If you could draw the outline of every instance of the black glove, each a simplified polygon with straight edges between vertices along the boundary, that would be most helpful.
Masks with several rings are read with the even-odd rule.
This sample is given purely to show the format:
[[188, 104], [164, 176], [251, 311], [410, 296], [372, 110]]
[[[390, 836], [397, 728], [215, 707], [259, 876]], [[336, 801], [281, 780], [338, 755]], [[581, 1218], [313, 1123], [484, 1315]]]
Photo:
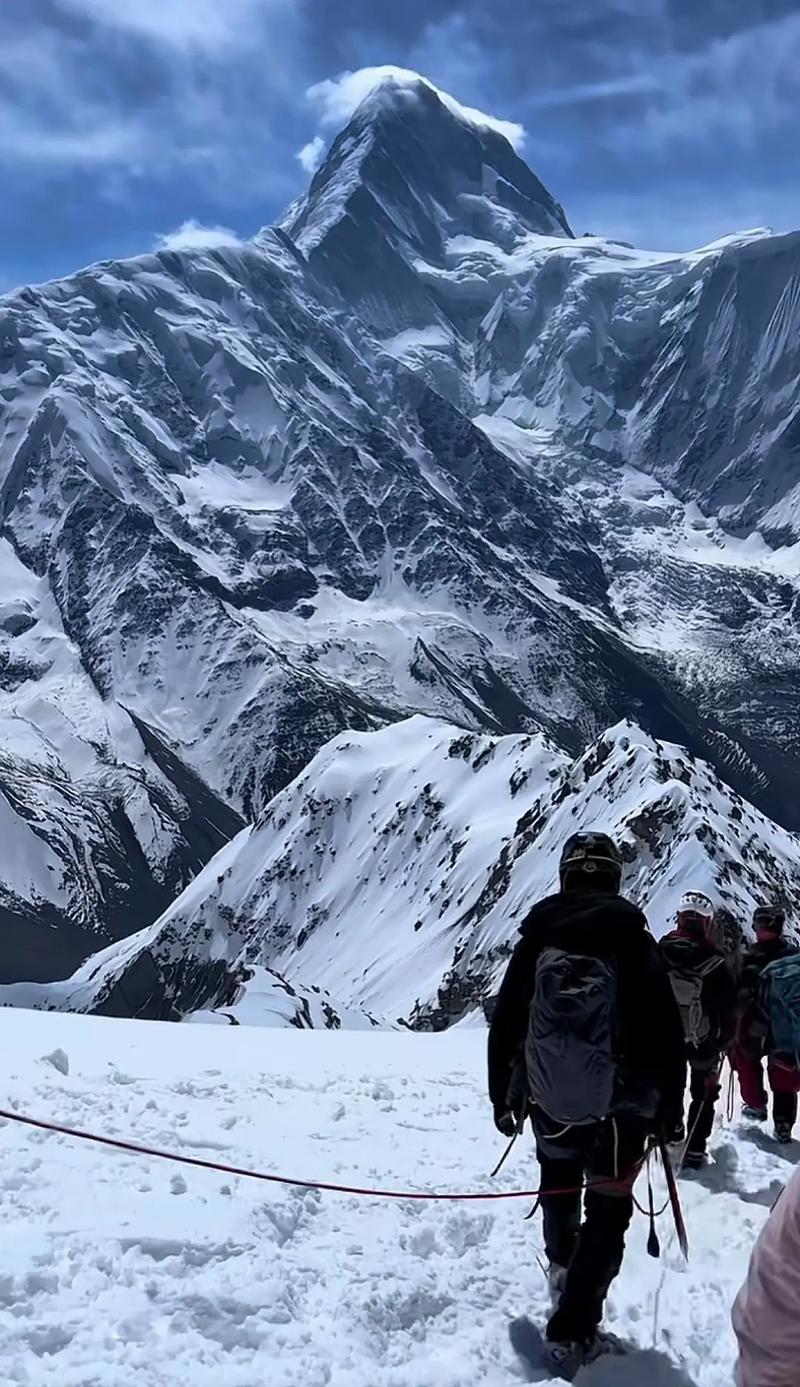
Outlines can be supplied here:
[[517, 1132], [518, 1126], [518, 1120], [517, 1116], [513, 1111], [496, 1108], [494, 1114], [494, 1120], [497, 1130], [504, 1136], [510, 1139]]

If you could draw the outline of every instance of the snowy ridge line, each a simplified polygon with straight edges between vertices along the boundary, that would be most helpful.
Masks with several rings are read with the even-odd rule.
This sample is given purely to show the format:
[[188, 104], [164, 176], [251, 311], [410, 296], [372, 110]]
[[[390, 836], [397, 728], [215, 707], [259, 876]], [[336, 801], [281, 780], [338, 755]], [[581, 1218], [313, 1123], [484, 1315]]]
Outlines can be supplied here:
[[[772, 824], [719, 779], [713, 769], [676, 744], [658, 741], [627, 721], [607, 731], [574, 763], [542, 734], [494, 737], [416, 716], [373, 733], [343, 733], [199, 874], [156, 924], [87, 961], [73, 977], [55, 986], [0, 988], [0, 1005], [139, 1016], [152, 1020], [236, 1020], [245, 1024], [301, 1024], [423, 1029], [482, 1024], [518, 927], [531, 905], [556, 890], [562, 844], [573, 831], [601, 827], [625, 847], [625, 895], [645, 910], [656, 938], [671, 927], [685, 881], [700, 884], [735, 921], [750, 918], [755, 905], [772, 891], [800, 914], [800, 840]], [[359, 919], [376, 923], [366, 933], [355, 926]]]
[[[103, 1145], [110, 1148], [230, 1175], [283, 1185], [357, 1196], [400, 1200], [442, 1202], [492, 1201], [514, 1199], [537, 1199], [544, 1192], [541, 1188], [515, 1191], [471, 1192], [443, 1192], [407, 1191], [354, 1186], [282, 1176], [181, 1154], [32, 1117], [9, 1110], [0, 1109], [0, 1120], [14, 1122], [37, 1129]], [[643, 1157], [622, 1177], [585, 1182], [580, 1185], [547, 1191], [552, 1194], [563, 1195], [581, 1192], [585, 1188], [616, 1184], [642, 1169], [647, 1157]]]

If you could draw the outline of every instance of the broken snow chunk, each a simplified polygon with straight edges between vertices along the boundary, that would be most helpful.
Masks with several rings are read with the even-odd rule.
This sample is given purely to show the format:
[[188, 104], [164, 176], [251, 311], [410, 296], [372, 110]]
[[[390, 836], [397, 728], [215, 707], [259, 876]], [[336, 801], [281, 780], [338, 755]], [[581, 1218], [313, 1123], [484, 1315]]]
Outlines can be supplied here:
[[42, 1062], [49, 1064], [60, 1073], [65, 1076], [69, 1075], [70, 1069], [68, 1056], [63, 1049], [58, 1048], [49, 1054], [42, 1057]]

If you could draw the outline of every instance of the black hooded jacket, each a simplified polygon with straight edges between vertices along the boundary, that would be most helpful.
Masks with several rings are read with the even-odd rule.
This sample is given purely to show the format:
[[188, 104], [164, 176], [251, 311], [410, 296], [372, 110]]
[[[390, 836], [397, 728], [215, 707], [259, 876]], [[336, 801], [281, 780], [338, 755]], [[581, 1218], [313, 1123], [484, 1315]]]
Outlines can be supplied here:
[[644, 915], [623, 897], [599, 892], [573, 891], [551, 896], [533, 907], [520, 929], [520, 939], [511, 958], [499, 992], [489, 1032], [488, 1055], [490, 1097], [496, 1112], [505, 1112], [511, 1077], [525, 1039], [538, 959], [545, 947], [554, 946], [569, 952], [611, 959], [615, 961], [618, 983], [620, 1050], [626, 1073], [637, 1087], [655, 1089], [660, 1101], [659, 1115], [667, 1125], [677, 1123], [681, 1114], [685, 1081], [684, 1037], [680, 1014], [656, 941], [649, 933]]

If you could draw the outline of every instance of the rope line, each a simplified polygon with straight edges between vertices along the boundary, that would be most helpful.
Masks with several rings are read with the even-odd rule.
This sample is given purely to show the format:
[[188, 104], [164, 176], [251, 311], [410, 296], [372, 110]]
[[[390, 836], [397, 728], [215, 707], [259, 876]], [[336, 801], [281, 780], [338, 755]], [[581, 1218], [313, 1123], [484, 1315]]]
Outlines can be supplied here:
[[590, 1180], [578, 1186], [546, 1190], [541, 1188], [511, 1191], [457, 1192], [410, 1191], [365, 1187], [292, 1177], [258, 1171], [225, 1163], [177, 1153], [123, 1139], [75, 1128], [12, 1111], [0, 1109], [0, 1119], [78, 1140], [91, 1142], [111, 1149], [158, 1159], [226, 1175], [247, 1178], [279, 1185], [356, 1196], [408, 1201], [462, 1202], [473, 1201], [495, 1201], [513, 1199], [538, 1199], [542, 1194], [565, 1195], [577, 1193], [584, 1189], [618, 1185], [630, 1179], [632, 1185], [640, 1172], [644, 1161], [637, 1162], [625, 1176], [611, 1179]]

